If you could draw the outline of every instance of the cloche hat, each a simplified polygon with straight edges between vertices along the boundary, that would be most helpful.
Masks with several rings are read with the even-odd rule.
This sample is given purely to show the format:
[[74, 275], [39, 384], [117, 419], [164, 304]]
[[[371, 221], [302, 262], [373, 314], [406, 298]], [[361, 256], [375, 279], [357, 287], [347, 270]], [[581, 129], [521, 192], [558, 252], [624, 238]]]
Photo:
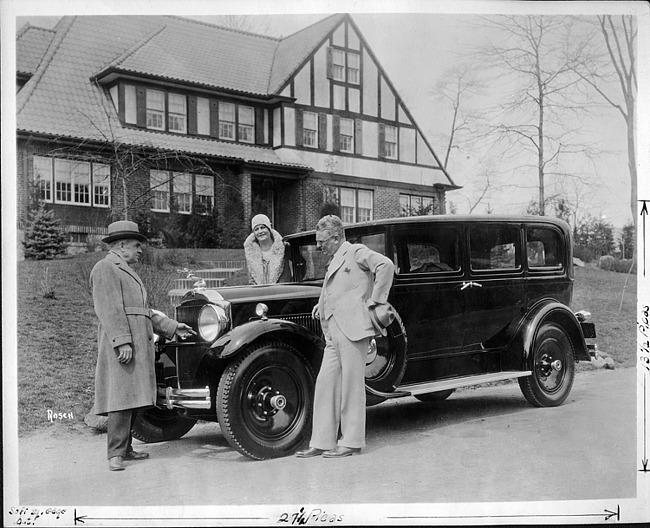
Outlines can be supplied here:
[[122, 239], [134, 239], [143, 242], [147, 241], [147, 239], [144, 235], [140, 233], [138, 225], [134, 222], [126, 220], [122, 220], [111, 223], [108, 227], [108, 235], [102, 239], [102, 242], [109, 243]]
[[270, 230], [271, 230], [271, 222], [267, 215], [261, 214], [257, 214], [252, 218], [251, 223], [251, 228], [254, 230], [256, 226], [260, 225], [264, 225], [265, 226]]

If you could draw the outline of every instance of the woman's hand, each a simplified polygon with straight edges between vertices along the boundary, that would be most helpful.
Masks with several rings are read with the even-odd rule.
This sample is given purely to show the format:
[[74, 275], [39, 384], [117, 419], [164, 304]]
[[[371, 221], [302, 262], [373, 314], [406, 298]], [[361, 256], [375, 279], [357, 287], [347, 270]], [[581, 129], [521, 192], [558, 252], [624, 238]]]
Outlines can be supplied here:
[[187, 338], [191, 335], [196, 335], [196, 332], [189, 326], [183, 323], [178, 323], [178, 325], [175, 331], [175, 333], [181, 340], [185, 340]]

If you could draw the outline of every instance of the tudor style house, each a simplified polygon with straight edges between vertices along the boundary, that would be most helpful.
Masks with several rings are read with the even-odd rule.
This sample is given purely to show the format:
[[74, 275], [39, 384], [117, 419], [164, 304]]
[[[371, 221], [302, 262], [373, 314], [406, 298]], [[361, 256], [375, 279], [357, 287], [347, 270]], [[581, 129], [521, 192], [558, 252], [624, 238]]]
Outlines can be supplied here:
[[433, 214], [445, 213], [445, 191], [457, 189], [349, 14], [335, 14], [285, 38], [271, 38], [183, 18], [163, 16], [93, 16], [63, 17], [52, 30], [26, 26], [17, 34], [17, 118], [19, 227], [25, 220], [34, 194], [55, 211], [73, 240], [83, 242], [89, 234], [103, 234], [110, 221], [144, 212], [162, 219], [171, 214], [190, 214], [197, 203], [223, 211], [234, 194], [241, 199], [244, 226], [255, 213], [266, 212], [283, 235], [314, 227], [324, 202], [336, 203], [345, 223], [400, 216], [423, 207]]

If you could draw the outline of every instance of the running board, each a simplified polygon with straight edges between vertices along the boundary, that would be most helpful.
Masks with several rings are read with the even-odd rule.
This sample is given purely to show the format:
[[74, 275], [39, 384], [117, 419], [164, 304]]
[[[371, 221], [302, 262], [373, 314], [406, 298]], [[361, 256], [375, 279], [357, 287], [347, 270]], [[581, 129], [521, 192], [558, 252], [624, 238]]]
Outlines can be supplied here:
[[468, 376], [445, 380], [415, 384], [400, 386], [395, 392], [389, 393], [380, 392], [366, 386], [366, 391], [375, 396], [391, 399], [443, 391], [457, 388], [494, 382], [532, 375], [532, 371], [505, 371], [501, 372], [472, 376]]

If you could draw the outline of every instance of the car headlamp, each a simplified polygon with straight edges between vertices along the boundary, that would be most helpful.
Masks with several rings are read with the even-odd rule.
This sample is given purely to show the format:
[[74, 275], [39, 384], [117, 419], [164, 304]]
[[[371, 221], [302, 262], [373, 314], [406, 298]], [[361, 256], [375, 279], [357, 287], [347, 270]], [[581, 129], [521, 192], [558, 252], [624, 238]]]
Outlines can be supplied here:
[[203, 339], [210, 342], [214, 340], [226, 330], [228, 326], [228, 319], [225, 310], [220, 306], [211, 304], [207, 304], [201, 308], [198, 318], [198, 329], [200, 334]]

